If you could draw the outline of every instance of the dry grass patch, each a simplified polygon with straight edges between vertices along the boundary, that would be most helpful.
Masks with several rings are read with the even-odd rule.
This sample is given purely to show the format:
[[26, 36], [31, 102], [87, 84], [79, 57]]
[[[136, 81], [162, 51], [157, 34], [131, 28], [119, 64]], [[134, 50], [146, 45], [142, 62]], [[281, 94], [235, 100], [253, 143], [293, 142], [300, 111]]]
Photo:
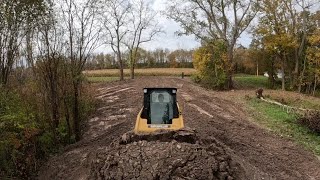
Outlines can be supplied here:
[[[148, 68], [146, 69], [136, 69], [135, 71], [135, 75], [138, 76], [179, 76], [183, 73], [185, 74], [183, 75], [189, 76], [193, 74], [196, 70], [192, 68]], [[94, 70], [84, 71], [84, 74], [88, 76], [93, 77], [119, 76], [119, 70], [117, 69], [103, 69], [101, 70]], [[130, 70], [128, 69], [124, 69], [124, 72], [125, 76], [130, 76]]]

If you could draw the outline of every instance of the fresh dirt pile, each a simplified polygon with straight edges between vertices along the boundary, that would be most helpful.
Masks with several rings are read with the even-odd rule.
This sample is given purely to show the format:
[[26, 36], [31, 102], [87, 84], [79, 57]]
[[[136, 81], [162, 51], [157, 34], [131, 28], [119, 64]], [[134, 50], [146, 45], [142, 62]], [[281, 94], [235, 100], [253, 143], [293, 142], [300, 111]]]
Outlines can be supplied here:
[[193, 133], [189, 130], [182, 130], [177, 132], [171, 131], [167, 132], [163, 131], [150, 135], [135, 135], [132, 133], [127, 133], [122, 136], [121, 140], [115, 142], [108, 148], [97, 153], [96, 159], [92, 162], [90, 179], [175, 179], [184, 179], [187, 177], [193, 179], [248, 179], [244, 169], [239, 163], [232, 159], [225, 147], [219, 143], [214, 139], [201, 140]]

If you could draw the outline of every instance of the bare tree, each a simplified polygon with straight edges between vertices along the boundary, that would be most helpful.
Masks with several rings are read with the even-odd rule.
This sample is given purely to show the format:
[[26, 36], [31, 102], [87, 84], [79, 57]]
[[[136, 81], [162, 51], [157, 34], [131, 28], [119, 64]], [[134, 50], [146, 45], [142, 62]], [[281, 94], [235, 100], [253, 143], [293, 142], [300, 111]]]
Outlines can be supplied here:
[[0, 83], [5, 85], [8, 83], [9, 75], [11, 72], [16, 61], [21, 55], [22, 44], [27, 31], [25, 30], [29, 23], [29, 19], [35, 19], [43, 13], [45, 7], [44, 0], [34, 0], [30, 1], [20, 0], [13, 1], [9, 0], [2, 0], [0, 4], [0, 66]]
[[233, 69], [233, 55], [235, 44], [240, 36], [247, 28], [257, 13], [257, 0], [246, 0], [242, 1], [236, 0], [177, 0], [170, 0], [169, 6], [168, 16], [180, 24], [184, 31], [179, 33], [188, 35], [193, 34], [199, 39], [205, 42], [209, 42], [213, 40], [223, 40], [227, 48], [228, 60], [225, 68], [228, 78], [227, 84], [229, 88], [233, 87], [232, 79]]
[[73, 117], [75, 136], [77, 141], [80, 140], [81, 131], [80, 130], [79, 102], [80, 92], [80, 88], [82, 81], [81, 77], [84, 66], [92, 52], [99, 46], [99, 40], [101, 31], [101, 27], [97, 21], [97, 12], [98, 8], [95, 6], [97, 5], [95, 0], [78, 1], [74, 0], [62, 0], [60, 3], [60, 7], [62, 15], [63, 24], [66, 28], [66, 32], [67, 50], [67, 56], [70, 60], [71, 71], [73, 82]]
[[124, 66], [122, 55], [123, 48], [125, 37], [128, 32], [127, 25], [129, 22], [129, 15], [132, 8], [132, 6], [129, 1], [125, 0], [104, 0], [106, 1], [102, 1], [105, 3], [100, 14], [101, 14], [102, 21], [104, 26], [105, 42], [106, 44], [110, 45], [114, 53], [116, 54], [119, 66], [119, 68], [120, 80], [124, 80], [124, 74], [123, 70]]
[[52, 14], [48, 14], [47, 16], [42, 17], [41, 22], [37, 25], [39, 25], [37, 36], [37, 58], [36, 64], [33, 68], [42, 91], [46, 103], [44, 103], [45, 106], [49, 106], [51, 118], [51, 124], [53, 132], [56, 138], [56, 130], [59, 125], [60, 115], [59, 111], [60, 103], [59, 86], [60, 72], [59, 74], [60, 69], [63, 59], [62, 53], [64, 45], [63, 42], [63, 35]]
[[0, 25], [0, 85], [6, 85], [8, 82], [8, 78], [11, 71], [16, 60], [19, 56], [19, 47], [22, 41], [23, 37], [22, 30], [24, 17], [23, 7], [24, 3], [20, 1], [15, 1], [13, 4], [12, 1], [6, 0], [1, 1], [0, 8], [0, 20], [1, 18]]
[[134, 79], [134, 71], [137, 60], [138, 50], [141, 44], [147, 42], [152, 41], [154, 37], [158, 34], [162, 32], [161, 27], [155, 22], [155, 18], [157, 14], [156, 12], [151, 9], [149, 4], [142, 0], [137, 0], [139, 1], [133, 1], [132, 8], [132, 10], [130, 14], [130, 18], [127, 37], [125, 44], [127, 47], [129, 51], [129, 56], [130, 72], [131, 79]]

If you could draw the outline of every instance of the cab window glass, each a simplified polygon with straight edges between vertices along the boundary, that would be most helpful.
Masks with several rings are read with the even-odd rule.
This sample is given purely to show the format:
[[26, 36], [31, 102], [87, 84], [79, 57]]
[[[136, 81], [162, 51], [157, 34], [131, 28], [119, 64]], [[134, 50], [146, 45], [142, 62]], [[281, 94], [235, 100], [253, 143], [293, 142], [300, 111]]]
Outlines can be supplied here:
[[150, 95], [150, 114], [151, 124], [172, 124], [173, 112], [173, 100], [172, 95], [165, 91], [153, 91]]

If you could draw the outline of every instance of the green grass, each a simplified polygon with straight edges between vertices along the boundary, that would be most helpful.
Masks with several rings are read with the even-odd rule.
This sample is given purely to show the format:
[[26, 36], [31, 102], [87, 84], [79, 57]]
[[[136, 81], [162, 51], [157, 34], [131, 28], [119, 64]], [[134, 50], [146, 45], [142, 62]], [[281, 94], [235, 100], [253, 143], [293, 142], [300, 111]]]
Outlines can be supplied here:
[[111, 82], [119, 80], [119, 77], [86, 77], [88, 81], [93, 83], [102, 82]]
[[267, 88], [268, 80], [268, 78], [264, 76], [260, 76], [250, 75], [238, 74], [240, 75], [235, 75], [234, 79], [236, 83], [236, 85], [240, 87], [241, 88]]
[[255, 109], [254, 117], [257, 122], [262, 125], [267, 127], [281, 136], [288, 137], [312, 151], [319, 156], [320, 154], [320, 134], [315, 133], [311, 131], [306, 127], [301, 126], [297, 122], [298, 117], [292, 114], [288, 114], [284, 111], [278, 106], [269, 104], [261, 101], [257, 99], [249, 99], [248, 102], [250, 107]]

